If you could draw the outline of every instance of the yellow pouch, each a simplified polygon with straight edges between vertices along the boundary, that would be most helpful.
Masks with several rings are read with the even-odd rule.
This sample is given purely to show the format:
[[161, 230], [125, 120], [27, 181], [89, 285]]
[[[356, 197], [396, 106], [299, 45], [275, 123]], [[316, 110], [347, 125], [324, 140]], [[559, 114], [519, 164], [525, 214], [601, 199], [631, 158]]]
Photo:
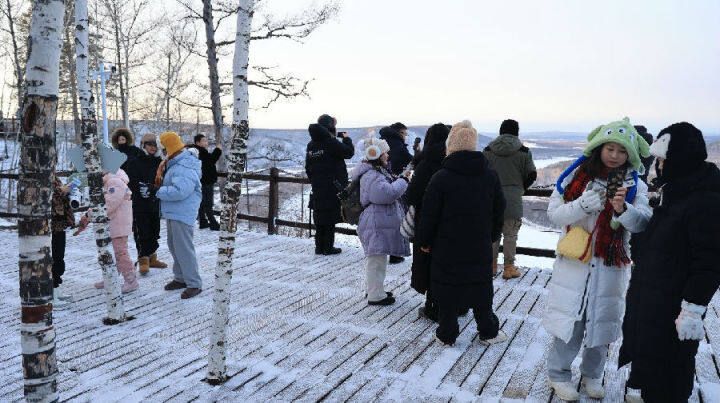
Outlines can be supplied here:
[[557, 250], [558, 254], [564, 257], [577, 260], [584, 263], [588, 263], [591, 258], [591, 248], [592, 234], [588, 232], [583, 228], [578, 226], [574, 226], [569, 228], [565, 236], [559, 241]]

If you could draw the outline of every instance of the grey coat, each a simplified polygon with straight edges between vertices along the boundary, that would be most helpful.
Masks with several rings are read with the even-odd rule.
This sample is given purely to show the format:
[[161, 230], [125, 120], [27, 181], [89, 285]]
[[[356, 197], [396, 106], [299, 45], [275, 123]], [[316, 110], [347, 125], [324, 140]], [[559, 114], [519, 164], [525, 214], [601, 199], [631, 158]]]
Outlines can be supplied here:
[[400, 226], [405, 213], [398, 200], [406, 191], [409, 182], [401, 178], [393, 180], [391, 175], [383, 167], [379, 170], [374, 168], [369, 163], [363, 162], [355, 168], [352, 174], [352, 180], [360, 176], [360, 202], [365, 208], [360, 217], [357, 231], [366, 256], [384, 255], [403, 256], [410, 256], [409, 242], [400, 234]]

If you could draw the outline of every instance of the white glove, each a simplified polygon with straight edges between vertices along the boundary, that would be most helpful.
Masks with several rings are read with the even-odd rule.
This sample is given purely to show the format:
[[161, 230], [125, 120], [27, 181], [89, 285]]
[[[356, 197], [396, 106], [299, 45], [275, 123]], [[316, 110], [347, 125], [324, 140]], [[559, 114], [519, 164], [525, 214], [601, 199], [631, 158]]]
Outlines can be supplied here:
[[702, 340], [705, 336], [705, 332], [702, 317], [706, 310], [706, 307], [693, 304], [683, 300], [681, 304], [682, 308], [681, 312], [675, 322], [679, 340]]
[[603, 197], [597, 192], [592, 190], [586, 190], [578, 199], [579, 203], [581, 207], [585, 213], [590, 214], [602, 211], [604, 207], [605, 201]]

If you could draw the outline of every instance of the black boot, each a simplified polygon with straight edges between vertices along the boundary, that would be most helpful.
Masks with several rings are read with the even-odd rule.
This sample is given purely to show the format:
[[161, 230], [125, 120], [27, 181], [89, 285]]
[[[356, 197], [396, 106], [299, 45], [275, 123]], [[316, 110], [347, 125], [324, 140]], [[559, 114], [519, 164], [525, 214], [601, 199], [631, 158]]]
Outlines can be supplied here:
[[438, 322], [438, 310], [437, 305], [432, 301], [426, 298], [425, 306], [419, 308], [419, 317], [423, 317], [428, 319], [434, 322]]
[[317, 224], [315, 235], [315, 255], [323, 255], [325, 247], [325, 230], [324, 232], [325, 227]]
[[343, 249], [334, 247], [334, 237], [335, 239], [334, 225], [326, 226], [325, 240], [324, 255], [333, 255], [340, 254]]
[[401, 263], [405, 261], [405, 258], [397, 256], [390, 256], [389, 259], [389, 264], [397, 264]]

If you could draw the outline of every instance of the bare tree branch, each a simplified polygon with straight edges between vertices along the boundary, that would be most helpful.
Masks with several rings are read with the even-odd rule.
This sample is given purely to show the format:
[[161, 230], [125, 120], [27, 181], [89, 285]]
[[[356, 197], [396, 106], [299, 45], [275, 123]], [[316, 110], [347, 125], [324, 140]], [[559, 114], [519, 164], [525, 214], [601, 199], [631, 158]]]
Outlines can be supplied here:
[[307, 10], [298, 15], [286, 18], [276, 20], [270, 15], [263, 16], [264, 21], [259, 29], [255, 30], [251, 40], [264, 40], [274, 38], [284, 38], [294, 40], [299, 42], [314, 32], [317, 28], [333, 18], [338, 14], [340, 9], [339, 4], [335, 2], [325, 4], [321, 8]]
[[275, 67], [269, 67], [255, 66], [253, 69], [262, 75], [261, 80], [248, 80], [249, 85], [268, 91], [271, 95], [269, 100], [265, 105], [260, 107], [260, 109], [268, 109], [272, 104], [281, 99], [290, 99], [298, 97], [309, 97], [308, 88], [311, 80], [302, 80], [289, 74], [277, 76], [271, 74]]
[[[307, 10], [297, 15], [280, 19], [276, 19], [271, 15], [264, 15], [262, 24], [259, 29], [254, 30], [251, 40], [264, 40], [276, 38], [281, 38], [288, 39], [302, 43], [302, 39], [304, 39], [311, 35], [318, 27], [324, 24], [336, 16], [340, 10], [340, 5], [336, 2], [331, 2], [319, 8]], [[215, 43], [217, 47], [222, 47], [232, 45], [235, 41], [233, 39]]]

